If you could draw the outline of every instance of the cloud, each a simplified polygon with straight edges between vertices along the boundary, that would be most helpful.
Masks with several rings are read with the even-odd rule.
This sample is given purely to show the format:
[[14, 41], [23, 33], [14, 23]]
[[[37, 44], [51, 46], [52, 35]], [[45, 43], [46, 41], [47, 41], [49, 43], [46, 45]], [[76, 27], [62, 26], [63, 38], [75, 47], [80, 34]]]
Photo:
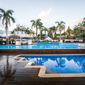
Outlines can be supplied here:
[[41, 11], [41, 12], [37, 17], [37, 19], [42, 19], [46, 18], [47, 15], [49, 15], [52, 9], [52, 7], [47, 10], [49, 11], [44, 12], [46, 11]]

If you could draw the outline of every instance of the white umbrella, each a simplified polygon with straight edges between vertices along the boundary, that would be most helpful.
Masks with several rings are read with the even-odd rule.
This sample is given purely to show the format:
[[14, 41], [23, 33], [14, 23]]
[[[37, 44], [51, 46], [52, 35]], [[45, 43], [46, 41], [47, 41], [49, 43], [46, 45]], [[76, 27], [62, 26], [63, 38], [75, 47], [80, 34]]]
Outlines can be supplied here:
[[51, 41], [53, 40], [49, 37], [45, 38], [47, 39], [43, 39], [46, 40]]

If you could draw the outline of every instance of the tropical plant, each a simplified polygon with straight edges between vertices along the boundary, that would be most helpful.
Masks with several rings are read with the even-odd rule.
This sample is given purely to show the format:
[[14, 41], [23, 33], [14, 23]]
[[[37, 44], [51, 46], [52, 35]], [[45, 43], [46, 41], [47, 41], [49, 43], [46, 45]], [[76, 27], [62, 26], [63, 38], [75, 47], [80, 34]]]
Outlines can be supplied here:
[[30, 30], [30, 35], [34, 35], [34, 31]]
[[56, 21], [58, 22], [54, 22], [57, 23], [57, 27], [56, 27], [60, 32], [60, 42], [61, 40], [61, 31], [65, 29], [65, 22], [61, 21], [60, 22]]
[[76, 39], [80, 33], [80, 29], [76, 26], [73, 30], [73, 32], [75, 36]]
[[29, 21], [33, 23], [32, 24], [31, 28], [34, 28], [32, 27], [36, 28], [36, 40], [37, 38], [37, 32], [39, 25], [39, 23], [41, 19], [36, 19], [38, 20], [33, 20]]
[[45, 39], [46, 37], [46, 31], [48, 31], [48, 27], [47, 29], [45, 26], [43, 30], [45, 31]]
[[49, 28], [48, 31], [48, 36], [52, 38], [53, 35], [52, 34], [51, 30]]
[[21, 24], [17, 24], [15, 29], [13, 30], [17, 31], [17, 33], [18, 35], [20, 30], [21, 32], [20, 25]]
[[30, 34], [30, 32], [29, 27], [28, 27], [24, 29], [24, 31], [26, 34]]
[[14, 34], [16, 32], [13, 30], [12, 29], [11, 34]]
[[20, 29], [22, 32], [23, 35], [23, 31], [24, 33], [26, 31], [26, 27], [22, 25], [21, 27], [20, 25]]
[[14, 24], [15, 22], [15, 20], [12, 16], [14, 11], [13, 10], [9, 10], [5, 11], [4, 9], [0, 8], [0, 13], [1, 11], [0, 18], [2, 18], [2, 24], [4, 25], [5, 23], [6, 35], [6, 42], [8, 45], [8, 25], [10, 25], [10, 19]]
[[42, 33], [43, 27], [43, 23], [41, 22], [39, 22], [39, 26], [40, 32], [40, 39], [41, 41]]
[[53, 26], [49, 28], [53, 35], [53, 39], [56, 31], [56, 28], [57, 27]]
[[34, 37], [34, 33], [35, 35], [34, 31], [30, 30], [30, 36], [33, 35], [33, 36], [32, 40]]
[[85, 30], [85, 17], [82, 22], [83, 27]]
[[67, 33], [69, 38], [70, 38], [72, 32], [72, 28], [71, 30], [69, 25], [68, 28], [66, 32]]

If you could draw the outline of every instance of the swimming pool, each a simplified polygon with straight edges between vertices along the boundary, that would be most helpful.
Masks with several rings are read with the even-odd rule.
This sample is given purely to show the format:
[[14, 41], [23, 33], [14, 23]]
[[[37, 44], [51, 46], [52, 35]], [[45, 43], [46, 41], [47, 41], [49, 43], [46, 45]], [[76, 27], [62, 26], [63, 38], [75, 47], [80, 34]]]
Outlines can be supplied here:
[[38, 64], [42, 66], [45, 66], [46, 68], [46, 70], [55, 72], [59, 74], [75, 73], [85, 73], [85, 55], [52, 55], [54, 56], [50, 55], [44, 55], [40, 56], [42, 55], [30, 56], [26, 55], [28, 56], [24, 55], [26, 56], [23, 55], [18, 57], [25, 57], [26, 59], [27, 60], [32, 61], [35, 63], [33, 64]]
[[85, 49], [85, 47], [78, 46], [78, 43], [60, 43], [58, 44], [43, 44], [29, 45], [0, 45], [0, 49]]

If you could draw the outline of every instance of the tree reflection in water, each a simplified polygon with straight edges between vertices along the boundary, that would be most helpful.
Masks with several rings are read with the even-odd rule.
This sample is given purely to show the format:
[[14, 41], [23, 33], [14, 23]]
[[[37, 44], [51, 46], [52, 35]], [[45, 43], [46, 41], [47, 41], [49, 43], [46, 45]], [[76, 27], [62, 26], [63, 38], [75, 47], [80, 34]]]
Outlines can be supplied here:
[[4, 70], [0, 70], [0, 76], [2, 80], [2, 83], [7, 82], [5, 81], [9, 80], [13, 81], [14, 79], [14, 74], [16, 73], [16, 69], [12, 69], [12, 65], [9, 65], [9, 57], [7, 56], [6, 64], [3, 69]]

